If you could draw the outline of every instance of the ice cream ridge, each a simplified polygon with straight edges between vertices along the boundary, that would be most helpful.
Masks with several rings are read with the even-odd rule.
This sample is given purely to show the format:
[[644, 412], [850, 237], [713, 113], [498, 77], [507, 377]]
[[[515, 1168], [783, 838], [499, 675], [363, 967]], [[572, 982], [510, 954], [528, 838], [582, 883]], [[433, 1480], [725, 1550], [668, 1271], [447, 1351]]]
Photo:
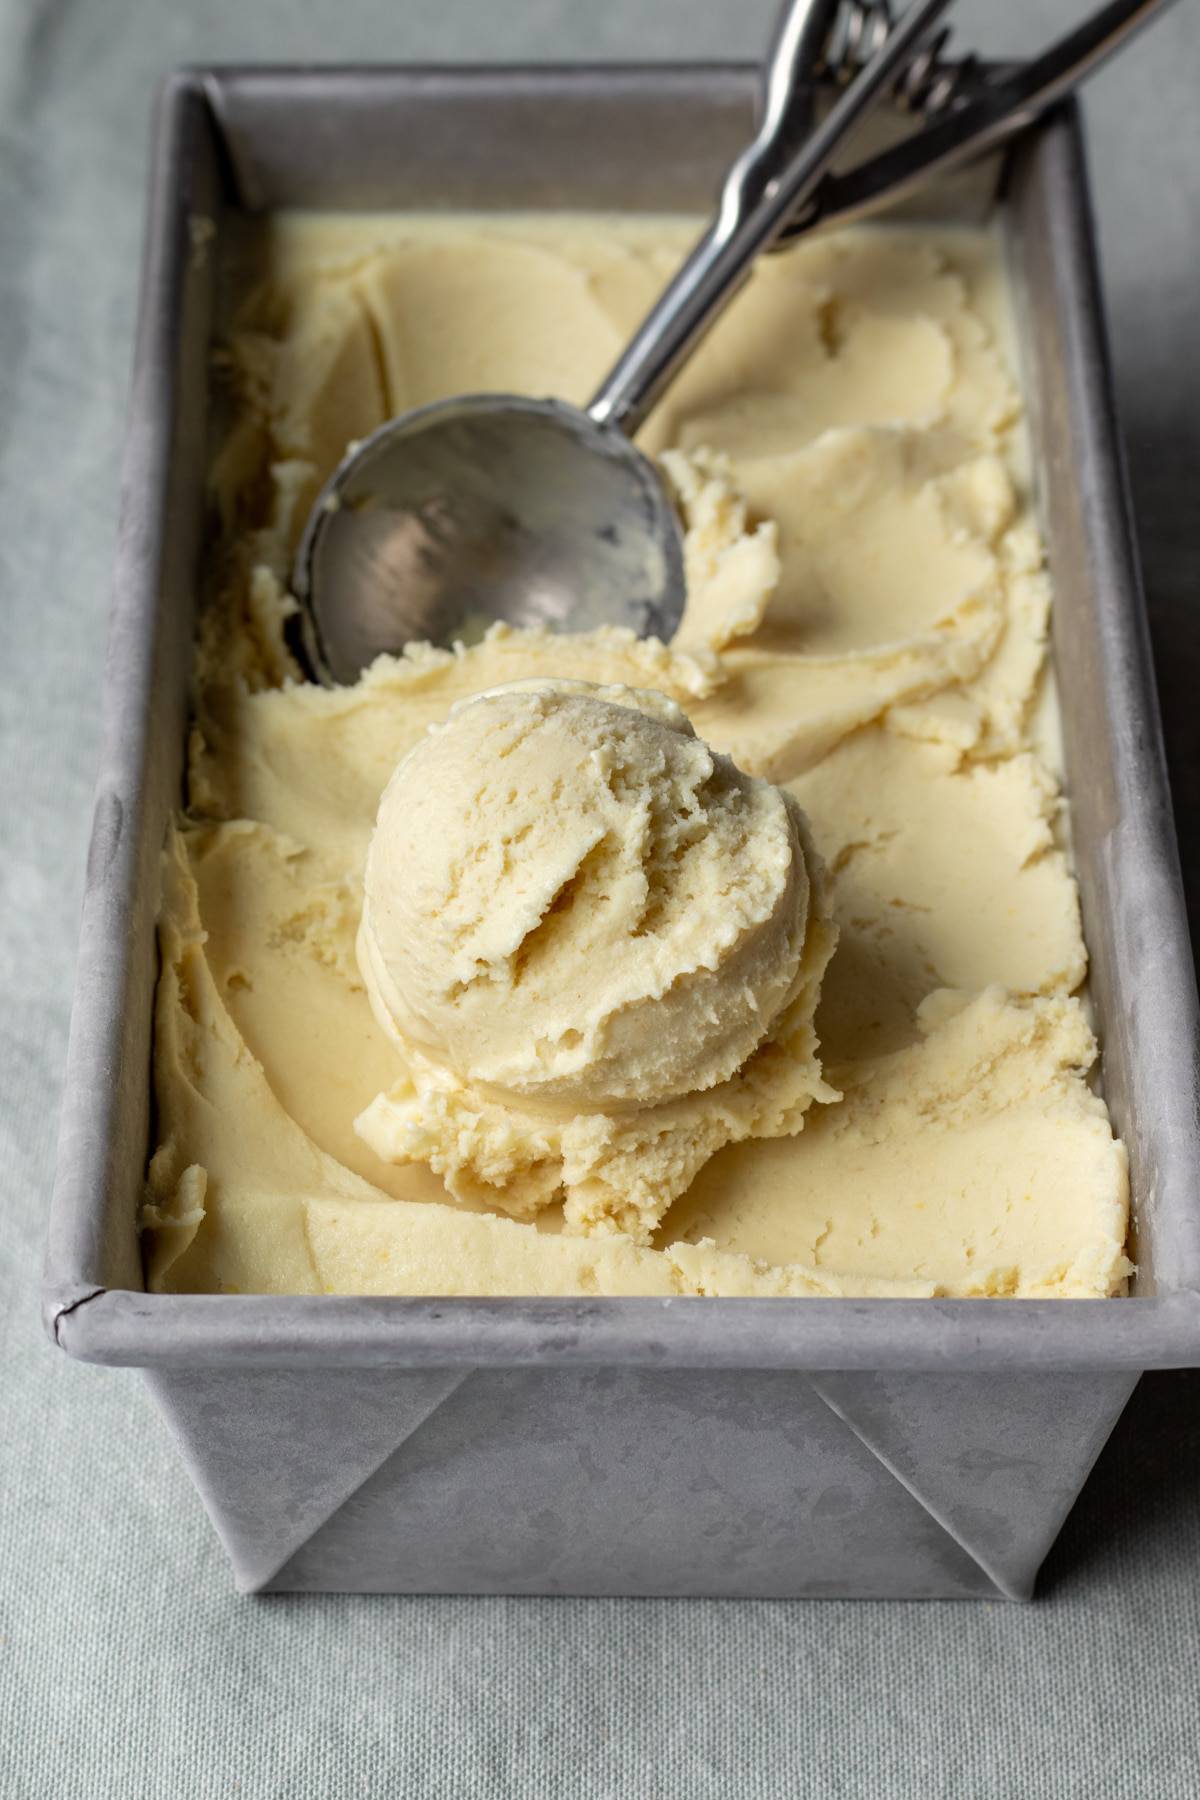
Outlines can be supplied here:
[[168, 1291], [525, 1295], [1107, 1297], [1128, 1279], [1126, 1161], [1097, 1086], [1078, 898], [1067, 849], [1047, 627], [1051, 595], [1030, 499], [999, 252], [988, 233], [872, 227], [811, 241], [760, 267], [643, 434], [684, 522], [688, 606], [670, 646], [611, 629], [577, 637], [495, 626], [477, 644], [380, 658], [351, 688], [308, 682], [290, 652], [287, 570], [309, 504], [347, 443], [400, 410], [459, 391], [491, 389], [585, 397], [690, 240], [688, 221], [546, 217], [277, 219], [229, 324], [222, 363], [230, 425], [212, 475], [220, 522], [201, 599], [186, 803], [164, 855], [155, 1046], [156, 1139], [143, 1215], [148, 1285]]

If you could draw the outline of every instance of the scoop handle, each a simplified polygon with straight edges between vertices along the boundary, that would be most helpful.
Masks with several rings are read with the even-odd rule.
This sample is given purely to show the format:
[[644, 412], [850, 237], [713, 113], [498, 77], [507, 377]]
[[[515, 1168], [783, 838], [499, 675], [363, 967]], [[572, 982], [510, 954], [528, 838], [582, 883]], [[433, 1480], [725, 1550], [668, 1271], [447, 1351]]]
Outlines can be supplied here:
[[755, 260], [783, 230], [794, 211], [829, 168], [846, 135], [908, 59], [922, 36], [951, 0], [914, 0], [818, 128], [811, 130], [810, 77], [825, 44], [836, 5], [827, 0], [787, 0], [779, 19], [764, 71], [762, 116], [756, 136], [727, 171], [714, 219], [648, 315], [586, 409], [594, 421], [633, 434], [749, 274]]

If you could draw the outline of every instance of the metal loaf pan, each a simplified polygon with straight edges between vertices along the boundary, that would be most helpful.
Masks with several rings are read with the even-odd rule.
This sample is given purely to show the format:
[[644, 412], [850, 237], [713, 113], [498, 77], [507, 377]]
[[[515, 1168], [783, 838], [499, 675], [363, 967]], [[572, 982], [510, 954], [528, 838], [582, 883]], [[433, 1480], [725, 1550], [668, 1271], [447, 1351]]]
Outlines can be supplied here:
[[[213, 69], [173, 76], [160, 97], [106, 691], [106, 728], [90, 855], [46, 1280], [47, 1328], [72, 1356], [145, 1368], [244, 1589], [1022, 1598], [1142, 1368], [1191, 1364], [1200, 1350], [1196, 1001], [1144, 622], [1109, 386], [1078, 119], [1068, 107], [1024, 137], [1005, 167], [994, 160], [921, 202], [937, 216], [976, 218], [998, 200], [1011, 254], [1041, 506], [1057, 593], [1055, 626], [1072, 816], [1108, 1102], [1131, 1153], [1139, 1270], [1133, 1296], [1123, 1301], [458, 1300], [145, 1295], [134, 1226], [150, 1131], [149, 1071], [157, 863], [168, 815], [180, 795], [193, 605], [203, 538], [209, 346], [222, 249], [257, 211], [283, 206], [705, 208], [718, 170], [751, 123], [755, 82], [749, 69], [676, 67], [530, 70]], [[216, 239], [203, 254], [196, 217], [214, 221]]]

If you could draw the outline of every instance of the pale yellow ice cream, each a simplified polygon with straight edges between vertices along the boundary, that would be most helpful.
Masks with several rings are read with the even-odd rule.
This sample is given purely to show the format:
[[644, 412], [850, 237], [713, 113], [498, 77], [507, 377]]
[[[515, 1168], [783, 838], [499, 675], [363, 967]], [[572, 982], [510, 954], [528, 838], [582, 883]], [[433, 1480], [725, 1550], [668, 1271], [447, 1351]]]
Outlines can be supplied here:
[[561, 1200], [568, 1229], [619, 1229], [645, 1242], [712, 1152], [728, 1142], [796, 1131], [811, 1100], [836, 1097], [821, 1079], [813, 1023], [821, 978], [834, 943], [824, 878], [795, 797], [742, 771], [698, 739], [679, 706], [660, 693], [553, 680], [511, 684], [459, 703], [404, 756], [384, 791], [366, 862], [357, 958], [378, 1021], [397, 1046], [404, 1075], [356, 1121], [360, 1136], [387, 1163], [427, 1162], [457, 1199], [478, 1199], [520, 1219]]
[[[670, 648], [611, 631], [576, 640], [499, 629], [468, 650], [385, 657], [352, 688], [327, 692], [301, 680], [287, 646], [286, 568], [308, 504], [345, 444], [403, 408], [466, 389], [514, 389], [584, 400], [690, 240], [688, 222], [547, 218], [279, 221], [229, 337], [230, 425], [214, 476], [222, 521], [202, 617], [187, 809], [167, 856], [155, 1067], [158, 1133], [146, 1213], [149, 1283], [158, 1289], [377, 1293], [1107, 1295], [1128, 1275], [1126, 1163], [1095, 1087], [1077, 892], [1065, 857], [1047, 623], [1051, 595], [1030, 503], [999, 256], [988, 235], [872, 228], [808, 242], [764, 264], [653, 417], [642, 441], [659, 457], [687, 525], [688, 611]], [[822, 957], [810, 920], [823, 861], [839, 935], [806, 1036], [776, 1066], [731, 1131], [724, 1098], [777, 1054], [773, 1031], [731, 1075], [718, 1075], [723, 1030], [735, 1055], [747, 1012], [714, 1021], [710, 1087], [641, 1109], [684, 1108], [709, 1134], [679, 1196], [661, 1212], [649, 1183], [624, 1215], [607, 1195], [636, 1193], [634, 1162], [613, 1162], [601, 1205], [539, 1204], [535, 1217], [512, 1217], [471, 1152], [444, 1170], [391, 1157], [424, 1108], [388, 1002], [376, 1018], [356, 954], [371, 833], [392, 773], [459, 704], [515, 681], [652, 691], [646, 723], [787, 791], [810, 821], [808, 975], [780, 1016], [810, 1007]], [[517, 1118], [521, 1033], [500, 1017], [492, 1040], [499, 1113]], [[473, 1089], [470, 1061], [455, 1063], [453, 1013], [434, 1003], [427, 1065]], [[616, 1102], [622, 1058], [599, 1056], [594, 1094]], [[585, 1031], [562, 993], [545, 983], [556, 1029]], [[679, 1072], [667, 1033], [655, 1077], [666, 1090]], [[549, 1143], [547, 1188], [567, 1160]], [[495, 923], [476, 905], [466, 932]], [[740, 1129], [757, 1108], [769, 1131]]]

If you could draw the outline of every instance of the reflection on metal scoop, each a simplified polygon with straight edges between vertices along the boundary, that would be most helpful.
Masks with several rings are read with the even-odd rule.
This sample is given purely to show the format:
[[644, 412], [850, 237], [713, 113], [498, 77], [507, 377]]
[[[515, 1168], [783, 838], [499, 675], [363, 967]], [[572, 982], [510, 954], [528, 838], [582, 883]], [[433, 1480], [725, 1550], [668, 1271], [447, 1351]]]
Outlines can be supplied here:
[[309, 660], [337, 682], [349, 682], [380, 653], [414, 641], [472, 641], [494, 620], [580, 632], [615, 623], [667, 640], [679, 623], [685, 595], [678, 520], [652, 464], [619, 432], [599, 425], [573, 406], [506, 395], [481, 395], [434, 404], [389, 423], [351, 452], [327, 485], [308, 523], [297, 564], [300, 581], [310, 584], [302, 623]]
[[576, 630], [610, 622], [669, 639], [680, 620], [684, 599], [680, 525], [653, 466], [628, 440], [748, 274], [825, 172], [847, 131], [889, 83], [949, 0], [914, 0], [820, 126], [814, 130], [812, 80], [840, 0], [787, 0], [767, 59], [759, 131], [726, 175], [715, 217], [585, 411], [561, 402], [500, 395], [467, 396], [392, 420], [349, 454], [319, 496], [300, 545], [294, 576], [305, 646], [316, 673], [334, 682], [351, 682], [376, 655], [422, 639], [445, 645], [495, 619]]

